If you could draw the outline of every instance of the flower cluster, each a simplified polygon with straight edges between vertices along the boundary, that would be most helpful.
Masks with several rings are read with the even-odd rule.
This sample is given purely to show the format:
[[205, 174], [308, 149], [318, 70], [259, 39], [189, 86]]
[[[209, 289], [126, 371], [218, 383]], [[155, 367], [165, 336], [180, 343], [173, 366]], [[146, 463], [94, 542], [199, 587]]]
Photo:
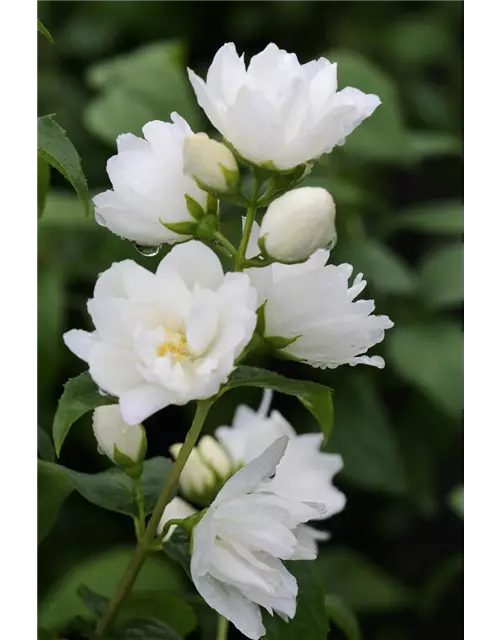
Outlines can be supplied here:
[[[141, 138], [127, 133], [117, 137], [117, 154], [108, 160], [107, 171], [113, 188], [94, 197], [96, 222], [153, 255], [164, 244], [173, 245], [154, 273], [129, 259], [115, 264], [99, 276], [87, 308], [95, 331], [71, 330], [64, 335], [65, 344], [88, 365], [90, 375], [102, 394], [116, 397], [116, 404], [97, 408], [94, 414], [94, 431], [100, 450], [137, 481], [147, 448], [143, 422], [161, 409], [194, 401], [213, 403], [223, 391], [236, 368], [258, 348], [320, 369], [362, 364], [384, 367], [383, 358], [366, 354], [393, 324], [387, 316], [374, 315], [374, 301], [358, 299], [367, 282], [347, 264], [329, 264], [337, 238], [335, 201], [324, 188], [299, 186], [317, 159], [338, 145], [380, 105], [379, 98], [351, 87], [337, 90], [337, 66], [323, 58], [301, 65], [295, 56], [270, 45], [246, 64], [231, 43], [218, 50], [205, 80], [187, 70], [199, 103], [222, 138], [221, 142], [192, 131], [187, 122], [174, 112], [170, 122], [147, 122]], [[193, 583], [206, 602], [250, 638], [265, 636], [260, 607], [290, 620], [295, 615], [298, 584], [282, 560], [315, 559], [318, 542], [329, 535], [306, 524], [328, 518], [344, 509], [345, 497], [331, 482], [342, 467], [341, 456], [321, 451], [322, 435], [298, 433], [278, 411], [269, 412], [271, 394], [266, 391], [258, 412], [243, 405], [237, 409], [232, 426], [219, 426], [213, 436], [203, 435], [194, 449], [202, 425], [193, 421], [194, 436], [170, 448], [174, 463], [171, 489], [178, 479], [181, 495], [155, 509], [149, 523], [135, 522], [144, 549], [152, 528], [158, 535], [155, 545], [170, 544], [176, 526], [183, 525], [192, 535], [190, 567]], [[236, 247], [225, 234], [221, 206], [226, 202], [246, 209], [240, 243]], [[251, 194], [243, 176], [251, 173]]]

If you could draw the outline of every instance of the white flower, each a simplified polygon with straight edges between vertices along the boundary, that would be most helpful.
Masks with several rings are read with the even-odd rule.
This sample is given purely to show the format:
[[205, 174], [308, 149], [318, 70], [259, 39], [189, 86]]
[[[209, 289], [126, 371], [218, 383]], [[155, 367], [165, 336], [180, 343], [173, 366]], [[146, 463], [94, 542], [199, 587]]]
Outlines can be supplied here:
[[229, 479], [193, 530], [193, 554], [191, 560], [191, 576], [199, 593], [211, 607], [229, 620], [248, 638], [256, 639], [265, 635], [260, 606], [286, 619], [295, 617], [297, 582], [281, 561], [302, 555], [301, 547], [294, 530], [309, 519], [317, 517], [321, 506], [289, 500], [268, 491], [266, 482], [274, 472], [287, 447], [287, 437], [280, 437], [260, 455]]
[[[273, 264], [264, 268], [254, 268], [246, 270], [259, 294], [259, 304], [265, 301], [265, 334], [270, 337], [298, 338], [282, 350], [286, 354], [315, 367], [334, 368], [344, 364], [354, 365], [365, 364], [383, 368], [385, 364], [382, 357], [363, 355], [372, 347], [384, 340], [385, 332], [393, 326], [393, 322], [385, 315], [372, 315], [375, 305], [373, 300], [354, 300], [367, 285], [360, 273], [348, 284], [354, 268], [348, 264], [326, 265], [329, 255], [328, 251], [319, 249], [305, 263], [291, 265]], [[253, 228], [247, 258], [258, 254], [257, 239], [259, 235], [259, 228], [256, 223]]]
[[93, 333], [77, 330], [70, 331], [64, 335], [65, 344], [78, 356], [89, 363], [89, 371], [96, 384], [105, 392], [118, 397], [123, 418], [130, 424], [136, 424], [170, 404], [181, 405], [195, 399], [208, 398], [216, 393], [235, 367], [234, 362], [252, 336], [256, 322], [256, 294], [247, 275], [239, 273], [223, 273], [221, 263], [214, 252], [198, 241], [192, 241], [174, 247], [159, 265], [155, 275], [129, 259], [115, 264], [98, 278], [93, 297], [88, 303], [88, 310], [96, 329]]
[[230, 454], [235, 464], [245, 464], [256, 458], [272, 443], [279, 437], [285, 436], [289, 437], [289, 444], [282, 459], [277, 466], [274, 478], [266, 484], [268, 490], [288, 499], [304, 502], [318, 502], [325, 506], [322, 519], [327, 518], [341, 511], [345, 505], [345, 495], [332, 485], [332, 477], [341, 470], [343, 465], [341, 455], [322, 452], [321, 447], [323, 438], [321, 434], [311, 433], [297, 435], [290, 423], [275, 409], [268, 414], [272, 392], [266, 390], [258, 412], [245, 405], [238, 406], [231, 427], [221, 426], [214, 433]]
[[300, 65], [295, 54], [290, 54], [271, 44], [251, 59], [247, 69], [242, 57], [238, 57], [234, 44], [228, 43], [219, 49], [208, 71], [205, 82], [189, 69], [188, 73], [199, 103], [216, 129], [228, 140], [243, 158], [256, 164], [273, 163], [276, 168], [283, 170], [289, 169], [331, 151], [333, 147], [343, 143], [345, 138], [366, 118], [371, 115], [380, 102], [378, 97], [350, 87], [337, 92], [337, 66], [324, 58]]
[[216, 472], [216, 474], [222, 477], [227, 477], [233, 472], [233, 466], [231, 460], [223, 447], [212, 437], [212, 436], [204, 435], [197, 444], [197, 449], [203, 462]]
[[94, 197], [96, 220], [118, 235], [142, 245], [155, 246], [165, 243], [173, 243], [186, 238], [165, 228], [160, 222], [173, 223], [192, 221], [186, 205], [185, 193], [194, 199], [205, 209], [207, 195], [197, 185], [193, 178], [183, 173], [183, 150], [185, 138], [193, 133], [186, 121], [176, 113], [171, 113], [172, 123], [153, 121], [146, 124], [143, 128], [144, 139], [131, 134], [120, 135], [117, 140], [118, 154], [108, 159], [107, 170], [113, 188]]
[[303, 187], [289, 191], [272, 202], [263, 217], [261, 228], [260, 237], [268, 254], [280, 262], [289, 263], [303, 261], [318, 249], [333, 246], [336, 240], [335, 219], [335, 205], [332, 197], [327, 190], [319, 187]]
[[184, 143], [184, 172], [194, 178], [202, 186], [222, 193], [232, 190], [239, 181], [239, 168], [234, 156], [227, 146], [209, 138], [204, 132], [193, 135], [187, 136]]
[[141, 424], [135, 424], [131, 425], [125, 422], [121, 415], [119, 405], [106, 405], [95, 409], [93, 415], [93, 429], [98, 445], [100, 452], [106, 455], [114, 462], [116, 450], [120, 453], [128, 457], [131, 461], [136, 462], [144, 457], [146, 444], [144, 429]]
[[[161, 535], [164, 527], [169, 520], [178, 519], [184, 519], [196, 513], [198, 511], [179, 497], [174, 497], [166, 506], [163, 513], [157, 528], [158, 535]], [[163, 537], [163, 541], [166, 542], [170, 539], [177, 525], [172, 525], [165, 536]]]

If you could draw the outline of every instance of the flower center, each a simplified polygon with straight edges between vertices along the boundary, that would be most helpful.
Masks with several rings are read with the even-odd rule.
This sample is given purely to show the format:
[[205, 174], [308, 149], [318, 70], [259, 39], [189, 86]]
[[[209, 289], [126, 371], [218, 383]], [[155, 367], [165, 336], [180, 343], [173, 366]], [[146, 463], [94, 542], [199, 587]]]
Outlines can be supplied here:
[[185, 360], [189, 355], [189, 350], [185, 336], [181, 333], [165, 332], [164, 342], [157, 346], [156, 350], [158, 357], [170, 356], [175, 358], [176, 360], [181, 361]]

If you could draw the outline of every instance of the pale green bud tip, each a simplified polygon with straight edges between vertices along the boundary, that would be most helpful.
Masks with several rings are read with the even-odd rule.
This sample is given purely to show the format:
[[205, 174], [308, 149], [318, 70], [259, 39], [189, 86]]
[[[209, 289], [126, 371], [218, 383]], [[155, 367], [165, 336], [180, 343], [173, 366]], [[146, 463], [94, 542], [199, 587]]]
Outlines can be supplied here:
[[213, 191], [223, 193], [234, 190], [238, 183], [240, 178], [238, 165], [233, 154], [226, 145], [211, 139], [203, 133], [186, 136], [184, 143], [184, 173], [196, 179], [199, 185]]
[[[144, 457], [146, 450], [146, 438], [144, 429], [141, 424], [130, 425], [124, 421], [120, 411], [119, 405], [109, 405], [98, 407], [93, 414], [93, 429], [97, 442], [99, 451], [107, 456], [114, 462], [121, 464], [124, 460], [128, 460], [132, 463], [139, 462]], [[120, 460], [117, 460], [115, 454], [117, 450], [120, 454]]]
[[335, 214], [335, 204], [331, 195], [325, 189], [318, 187], [302, 187], [288, 192], [273, 201], [267, 210], [262, 221], [259, 245], [263, 245], [267, 254], [278, 261], [286, 263], [300, 262], [306, 260], [317, 250], [323, 248], [331, 248], [336, 243]]

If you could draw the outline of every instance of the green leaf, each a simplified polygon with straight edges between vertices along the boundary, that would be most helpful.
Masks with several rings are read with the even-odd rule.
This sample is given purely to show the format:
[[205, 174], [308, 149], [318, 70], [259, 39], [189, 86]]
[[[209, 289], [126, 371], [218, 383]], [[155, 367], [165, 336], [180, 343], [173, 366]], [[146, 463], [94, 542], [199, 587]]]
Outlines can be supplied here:
[[170, 558], [181, 565], [188, 576], [191, 577], [190, 569], [191, 553], [190, 547], [191, 539], [190, 534], [181, 526], [176, 526], [169, 540], [163, 544], [163, 549]]
[[450, 590], [460, 584], [463, 579], [464, 565], [464, 559], [463, 554], [457, 554], [448, 557], [431, 573], [422, 588], [419, 597], [419, 609], [426, 617], [439, 611], [443, 604], [443, 600]]
[[76, 195], [72, 192], [54, 189], [50, 189], [46, 199], [43, 217], [39, 219], [38, 224], [39, 228], [49, 227], [51, 228], [77, 230], [98, 231], [98, 227], [95, 223], [94, 217], [89, 216], [85, 217], [81, 215], [81, 205], [79, 200]]
[[97, 617], [102, 616], [106, 610], [109, 600], [109, 599], [94, 592], [85, 585], [81, 584], [77, 589], [77, 593], [87, 608]]
[[110, 635], [110, 640], [181, 640], [181, 636], [168, 625], [157, 620], [144, 618], [131, 620], [120, 626], [120, 624]]
[[449, 503], [454, 512], [463, 520], [464, 518], [464, 489], [463, 484], [454, 488], [450, 493], [448, 497]]
[[[63, 477], [75, 491], [91, 503], [99, 507], [126, 515], [134, 516], [138, 515], [133, 480], [119, 469], [113, 468], [97, 474], [88, 474], [75, 471], [61, 465], [43, 461], [39, 461], [39, 465], [50, 475]], [[151, 512], [164, 480], [172, 464], [170, 460], [160, 457], [147, 460], [144, 464], [143, 476], [146, 480], [141, 479], [144, 495], [144, 499], [146, 514]]]
[[37, 21], [37, 30], [52, 44], [54, 44], [54, 40], [52, 36], [48, 30], [42, 23], [38, 18]]
[[416, 283], [415, 275], [410, 268], [401, 258], [385, 245], [373, 239], [367, 239], [361, 241], [341, 244], [336, 250], [336, 265], [345, 262], [353, 265], [355, 273], [361, 272], [366, 276], [369, 286], [372, 286], [381, 293], [400, 295], [408, 294], [414, 291]]
[[63, 393], [59, 401], [57, 409], [54, 417], [53, 428], [53, 437], [57, 455], [59, 456], [62, 445], [72, 425], [82, 416], [86, 413], [100, 406], [112, 404], [116, 404], [116, 399], [106, 395], [101, 395], [97, 387], [87, 371], [78, 376], [69, 380], [65, 385]]
[[[133, 591], [124, 600], [117, 617], [117, 625], [125, 621], [140, 618], [153, 618], [170, 626], [183, 637], [193, 631], [196, 626], [196, 618], [193, 608], [177, 596], [166, 590], [158, 591]], [[109, 599], [96, 593], [84, 585], [80, 585], [78, 592], [84, 603], [96, 617], [102, 616], [107, 607]]]
[[[38, 272], [37, 336], [38, 378], [38, 388], [39, 398], [53, 396], [54, 388], [58, 383], [58, 379], [63, 343], [62, 339], [63, 319], [65, 300], [64, 280], [62, 270], [52, 265]], [[50, 413], [45, 419], [51, 420], [54, 407], [50, 407]], [[40, 417], [40, 421], [44, 424], [44, 420]]]
[[295, 561], [287, 564], [287, 567], [297, 580], [298, 584], [297, 608], [295, 617], [288, 622], [284, 622], [277, 614], [272, 617], [268, 613], [263, 613], [263, 620], [266, 631], [266, 640], [311, 640], [326, 640], [329, 630], [328, 620], [325, 605], [325, 596], [322, 584], [317, 571], [317, 564], [310, 561]]
[[318, 567], [323, 579], [323, 583], [328, 594], [333, 594], [341, 599], [358, 614], [386, 612], [400, 610], [411, 606], [413, 599], [413, 595], [411, 591], [397, 580], [375, 565], [352, 550], [337, 547], [333, 550], [326, 550], [322, 552]]
[[185, 69], [185, 48], [177, 42], [161, 42], [147, 45], [134, 51], [97, 64], [88, 71], [88, 82], [94, 88], [100, 90], [102, 94], [92, 101], [85, 111], [84, 120], [89, 130], [100, 139], [114, 146], [118, 135], [125, 132], [141, 135], [143, 124], [153, 120], [166, 121], [172, 111], [181, 113], [195, 131], [201, 127], [200, 114]]
[[85, 214], [90, 213], [92, 206], [91, 201], [88, 191], [86, 179], [81, 166], [81, 160], [75, 148], [67, 136], [63, 128], [49, 115], [38, 118], [38, 155], [63, 175], [72, 185], [83, 204], [85, 209]]
[[446, 246], [436, 251], [426, 258], [420, 268], [421, 280], [421, 295], [429, 306], [436, 308], [459, 305], [463, 302], [464, 296], [464, 247], [462, 242]]
[[419, 389], [451, 417], [460, 418], [463, 410], [463, 332], [458, 325], [450, 323], [396, 326], [387, 336], [387, 356], [391, 367], [405, 380]]
[[[41, 600], [38, 612], [40, 626], [52, 630], [63, 630], [67, 623], [76, 616], [89, 616], [88, 610], [77, 593], [78, 587], [84, 583], [88, 589], [107, 598], [112, 596], [130, 560], [133, 548], [128, 547], [111, 550], [97, 556], [84, 558], [79, 564], [73, 565]], [[132, 597], [137, 593], [166, 590], [183, 600], [188, 591], [189, 586], [182, 572], [174, 565], [167, 562], [157, 553], [148, 557], [134, 584], [134, 589], [131, 593]], [[174, 627], [176, 616], [174, 611], [171, 626]], [[165, 606], [165, 620], [170, 613]]]
[[325, 54], [330, 61], [338, 63], [339, 88], [347, 86], [355, 87], [366, 93], [372, 93], [379, 96], [382, 102], [375, 112], [347, 137], [344, 152], [347, 154], [370, 160], [392, 161], [401, 159], [407, 152], [408, 147], [406, 133], [402, 117], [401, 105], [396, 83], [393, 79], [376, 66], [357, 53], [346, 51], [332, 52]]
[[327, 448], [331, 451], [341, 453], [344, 463], [342, 477], [361, 488], [399, 495], [406, 491], [407, 485], [404, 467], [395, 432], [387, 411], [375, 387], [368, 376], [360, 371], [346, 372], [342, 385], [336, 390], [335, 415], [336, 428]]
[[357, 618], [348, 606], [339, 598], [333, 595], [326, 595], [326, 610], [329, 618], [343, 633], [347, 640], [362, 640], [362, 636], [360, 627]]
[[393, 218], [394, 229], [408, 229], [424, 233], [437, 234], [462, 234], [464, 230], [464, 222], [463, 203], [456, 201], [440, 201], [416, 205], [403, 211]]
[[37, 480], [38, 534], [38, 544], [49, 534], [57, 519], [63, 503], [73, 489], [72, 485], [62, 474], [52, 471], [52, 463], [39, 461], [38, 467]]
[[42, 460], [53, 461], [55, 456], [54, 455], [54, 450], [50, 436], [48, 434], [42, 427], [38, 426], [37, 429], [37, 448], [38, 454]]
[[239, 366], [231, 376], [228, 382], [221, 391], [220, 396], [226, 391], [235, 388], [245, 386], [266, 388], [297, 397], [316, 419], [322, 430], [324, 444], [329, 440], [333, 427], [333, 412], [332, 389], [310, 381], [290, 379], [273, 372], [249, 366]]
[[48, 163], [42, 157], [38, 156], [37, 161], [37, 200], [38, 216], [41, 217], [43, 213], [45, 206], [47, 194], [50, 182], [50, 168]]

